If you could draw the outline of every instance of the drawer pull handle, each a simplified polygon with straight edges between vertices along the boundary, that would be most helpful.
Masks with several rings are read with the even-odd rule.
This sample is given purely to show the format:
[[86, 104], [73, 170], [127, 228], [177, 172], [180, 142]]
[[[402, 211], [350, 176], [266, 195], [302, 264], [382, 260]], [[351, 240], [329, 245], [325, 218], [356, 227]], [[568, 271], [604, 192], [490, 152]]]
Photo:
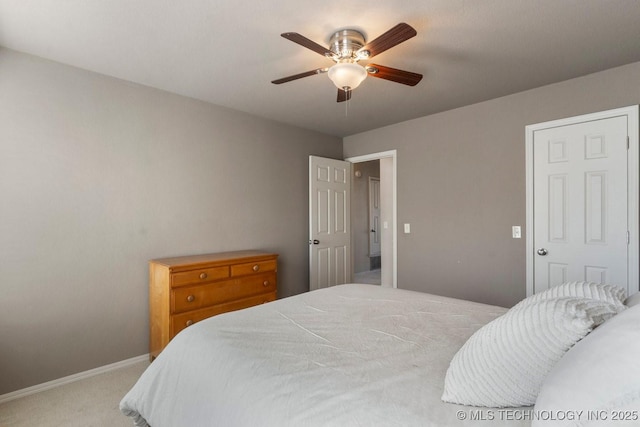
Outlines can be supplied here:
[[252, 269], [253, 269], [254, 273], [255, 272], [259, 271], [260, 267], [260, 266], [256, 264], [257, 265], [254, 265]]
[[204, 280], [205, 279], [208, 277], [207, 274], [208, 273], [201, 273], [199, 277]]
[[266, 280], [263, 282], [263, 286], [265, 287], [269, 286], [269, 282], [270, 281]]
[[187, 320], [189, 321], [185, 321], [187, 322], [185, 323], [187, 327], [192, 325], [193, 323], [193, 321], [191, 320]]
[[188, 295], [190, 296], [186, 296], [188, 297], [186, 298], [188, 302], [193, 302], [195, 298], [194, 295]]

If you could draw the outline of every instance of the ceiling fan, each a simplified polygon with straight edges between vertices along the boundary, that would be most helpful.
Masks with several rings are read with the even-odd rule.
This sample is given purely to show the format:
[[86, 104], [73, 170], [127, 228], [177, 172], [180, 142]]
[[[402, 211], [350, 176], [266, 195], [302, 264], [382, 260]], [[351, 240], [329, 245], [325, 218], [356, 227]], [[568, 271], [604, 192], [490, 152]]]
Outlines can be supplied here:
[[333, 60], [336, 64], [330, 67], [317, 69], [293, 75], [272, 81], [273, 84], [280, 84], [314, 75], [328, 73], [329, 77], [338, 89], [337, 102], [348, 101], [351, 97], [351, 93], [368, 75], [411, 86], [415, 86], [422, 79], [422, 75], [415, 73], [375, 64], [359, 65], [359, 60], [367, 60], [417, 35], [416, 29], [405, 23], [400, 23], [367, 44], [363, 34], [357, 30], [347, 29], [336, 32], [330, 39], [330, 47], [326, 48], [295, 32], [288, 32], [280, 35], [291, 41]]

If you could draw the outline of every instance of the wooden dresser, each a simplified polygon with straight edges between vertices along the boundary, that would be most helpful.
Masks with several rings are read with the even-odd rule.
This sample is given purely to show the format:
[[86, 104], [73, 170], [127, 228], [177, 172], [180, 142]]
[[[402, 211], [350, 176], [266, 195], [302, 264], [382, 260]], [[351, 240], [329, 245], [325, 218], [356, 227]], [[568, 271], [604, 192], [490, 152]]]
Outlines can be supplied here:
[[154, 359], [177, 333], [196, 322], [218, 314], [245, 308], [275, 300], [277, 289], [277, 254], [255, 251], [237, 251], [211, 254], [158, 259], [150, 261], [150, 360]]

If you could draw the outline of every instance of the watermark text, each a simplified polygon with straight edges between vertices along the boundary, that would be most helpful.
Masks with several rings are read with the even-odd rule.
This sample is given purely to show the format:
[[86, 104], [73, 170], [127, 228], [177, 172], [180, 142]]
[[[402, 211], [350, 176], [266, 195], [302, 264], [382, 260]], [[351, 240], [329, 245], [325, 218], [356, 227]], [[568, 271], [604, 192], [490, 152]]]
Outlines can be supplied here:
[[578, 410], [555, 410], [551, 411], [545, 410], [521, 409], [472, 409], [457, 411], [456, 416], [458, 420], [485, 421], [499, 420], [502, 421], [602, 421], [636, 421], [640, 420], [640, 411], [636, 410], [621, 410], [617, 411], [597, 410], [590, 411]]

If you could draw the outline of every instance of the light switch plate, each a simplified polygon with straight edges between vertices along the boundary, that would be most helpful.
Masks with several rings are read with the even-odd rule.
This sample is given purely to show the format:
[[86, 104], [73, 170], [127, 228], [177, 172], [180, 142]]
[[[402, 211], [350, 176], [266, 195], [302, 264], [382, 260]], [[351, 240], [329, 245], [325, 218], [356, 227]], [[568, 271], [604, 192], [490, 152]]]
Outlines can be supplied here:
[[517, 239], [521, 238], [521, 227], [519, 226], [512, 226], [512, 238]]
[[404, 226], [404, 232], [405, 234], [409, 234], [411, 232], [410, 228], [410, 224], [409, 223], [405, 223]]

